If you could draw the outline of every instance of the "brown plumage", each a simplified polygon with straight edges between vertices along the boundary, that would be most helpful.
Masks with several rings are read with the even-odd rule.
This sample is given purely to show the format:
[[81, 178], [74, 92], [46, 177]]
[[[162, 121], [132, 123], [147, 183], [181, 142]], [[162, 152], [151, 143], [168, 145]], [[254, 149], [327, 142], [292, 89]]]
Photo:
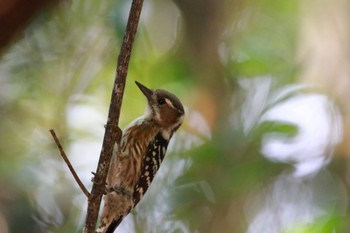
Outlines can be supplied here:
[[176, 96], [164, 90], [158, 90], [152, 91], [136, 81], [136, 83], [147, 98], [147, 106], [145, 114], [133, 122], [124, 130], [119, 151], [117, 144], [114, 152], [107, 177], [107, 193], [104, 199], [104, 207], [102, 211], [101, 223], [96, 232], [101, 233], [112, 233], [128, 213], [136, 206], [147, 190], [156, 174], [165, 155], [168, 143], [175, 131], [179, 128], [182, 123], [184, 114], [183, 106]]

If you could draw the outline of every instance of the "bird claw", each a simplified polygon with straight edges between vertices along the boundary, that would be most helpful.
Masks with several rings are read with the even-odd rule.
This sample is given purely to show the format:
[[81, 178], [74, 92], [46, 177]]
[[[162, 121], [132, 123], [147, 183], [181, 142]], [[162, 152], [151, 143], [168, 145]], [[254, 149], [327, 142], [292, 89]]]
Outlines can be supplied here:
[[105, 186], [102, 194], [105, 195], [108, 193], [108, 189], [109, 190], [106, 182], [103, 182], [96, 180], [96, 174], [95, 172], [91, 172], [93, 176], [91, 180], [92, 183], [99, 185], [103, 185]]
[[122, 131], [120, 127], [118, 125], [116, 128], [117, 132], [116, 139], [116, 143], [119, 145], [120, 145], [122, 136]]
[[[111, 125], [116, 131], [116, 138], [115, 142], [119, 145], [122, 137], [122, 130], [118, 125], [112, 123], [108, 124], [109, 125]], [[107, 124], [104, 124], [104, 127], [106, 130], [107, 126]]]
[[95, 172], [91, 172], [93, 176], [91, 179], [91, 182], [98, 185], [102, 185], [104, 183], [106, 183], [97, 179], [96, 178], [96, 173]]

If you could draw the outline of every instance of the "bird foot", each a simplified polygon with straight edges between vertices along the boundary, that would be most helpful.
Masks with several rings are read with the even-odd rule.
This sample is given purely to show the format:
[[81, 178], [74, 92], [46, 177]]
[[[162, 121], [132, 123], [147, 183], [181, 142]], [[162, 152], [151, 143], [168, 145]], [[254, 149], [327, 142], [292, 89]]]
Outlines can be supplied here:
[[91, 172], [93, 176], [91, 180], [91, 182], [97, 185], [101, 185], [107, 183], [104, 181], [102, 181], [96, 178], [96, 173], [95, 172]]

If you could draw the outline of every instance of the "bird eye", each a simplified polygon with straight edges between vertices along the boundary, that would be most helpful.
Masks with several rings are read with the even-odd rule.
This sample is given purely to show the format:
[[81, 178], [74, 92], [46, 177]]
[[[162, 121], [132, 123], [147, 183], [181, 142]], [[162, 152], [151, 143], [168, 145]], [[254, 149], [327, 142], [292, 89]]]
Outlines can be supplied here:
[[165, 103], [165, 99], [164, 98], [161, 98], [157, 99], [157, 101], [159, 105], [163, 105]]

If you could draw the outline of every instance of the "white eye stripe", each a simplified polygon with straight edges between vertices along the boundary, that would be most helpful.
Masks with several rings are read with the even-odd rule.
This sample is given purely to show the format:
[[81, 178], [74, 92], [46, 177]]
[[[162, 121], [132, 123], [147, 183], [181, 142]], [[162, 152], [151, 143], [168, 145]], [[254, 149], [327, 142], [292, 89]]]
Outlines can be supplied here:
[[168, 105], [172, 108], [176, 110], [176, 109], [171, 101], [167, 98], [165, 98], [165, 101], [167, 104]]

